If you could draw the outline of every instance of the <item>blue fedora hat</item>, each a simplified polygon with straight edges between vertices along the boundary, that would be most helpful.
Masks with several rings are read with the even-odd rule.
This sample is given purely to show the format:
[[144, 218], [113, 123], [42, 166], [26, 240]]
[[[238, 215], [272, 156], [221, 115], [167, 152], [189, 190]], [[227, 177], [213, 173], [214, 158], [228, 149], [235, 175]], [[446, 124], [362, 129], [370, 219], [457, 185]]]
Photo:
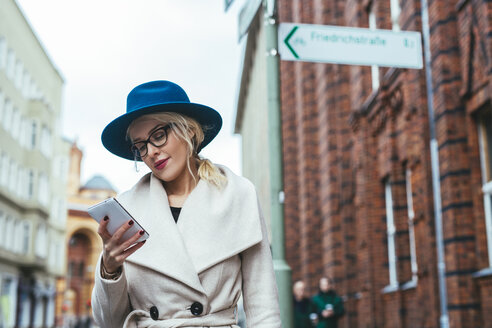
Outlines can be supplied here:
[[190, 102], [189, 98], [183, 89], [176, 84], [169, 81], [152, 81], [137, 86], [128, 94], [126, 113], [118, 117], [108, 124], [104, 129], [101, 137], [104, 147], [112, 153], [120, 157], [131, 160], [135, 159], [131, 149], [131, 143], [127, 136], [127, 130], [132, 121], [141, 116], [161, 112], [173, 112], [185, 115], [196, 120], [202, 127], [204, 134], [204, 139], [198, 148], [198, 152], [211, 142], [218, 133], [222, 125], [222, 119], [219, 113], [215, 110], [207, 106]]

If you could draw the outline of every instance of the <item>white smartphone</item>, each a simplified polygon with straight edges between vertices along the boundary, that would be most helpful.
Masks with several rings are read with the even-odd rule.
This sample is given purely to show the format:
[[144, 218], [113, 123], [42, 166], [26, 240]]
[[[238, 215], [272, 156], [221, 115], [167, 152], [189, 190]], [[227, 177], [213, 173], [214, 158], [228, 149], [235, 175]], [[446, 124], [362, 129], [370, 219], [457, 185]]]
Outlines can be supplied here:
[[116, 199], [113, 197], [105, 200], [88, 208], [88, 212], [99, 224], [106, 215], [110, 218], [107, 227], [108, 232], [112, 235], [116, 232], [116, 230], [124, 224], [128, 224], [131, 219], [135, 223], [126, 231], [121, 240], [125, 241], [132, 237], [136, 233], [143, 229], [144, 233], [136, 242], [140, 242], [149, 238], [149, 234], [145, 230]]

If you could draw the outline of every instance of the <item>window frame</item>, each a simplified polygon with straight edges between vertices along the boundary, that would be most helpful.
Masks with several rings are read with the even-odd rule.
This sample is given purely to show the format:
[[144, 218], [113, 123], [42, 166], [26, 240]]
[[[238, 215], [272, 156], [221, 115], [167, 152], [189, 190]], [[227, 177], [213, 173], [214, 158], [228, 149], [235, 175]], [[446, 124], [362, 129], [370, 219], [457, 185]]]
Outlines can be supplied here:
[[394, 205], [391, 184], [391, 182], [388, 178], [384, 183], [385, 204], [386, 214], [385, 212], [386, 223], [387, 245], [388, 272], [389, 282], [388, 287], [399, 287], [398, 276], [397, 261], [396, 242], [396, 230], [394, 213], [393, 208]]
[[9, 181], [10, 160], [9, 156], [7, 155], [9, 154], [4, 151], [2, 151], [0, 155], [0, 159], [2, 162], [2, 170], [0, 173], [0, 185], [6, 188], [4, 190], [8, 189]]
[[4, 111], [5, 107], [5, 96], [2, 91], [1, 89], [0, 91], [0, 120], [3, 120]]
[[3, 126], [5, 130], [6, 131], [10, 133], [11, 133], [14, 106], [12, 101], [7, 97], [5, 97], [4, 108], [2, 119]]
[[490, 163], [492, 154], [488, 152], [489, 147], [487, 139], [487, 130], [486, 118], [480, 117], [478, 124], [478, 135], [480, 159], [482, 182], [482, 187], [484, 206], [484, 211], [486, 230], [489, 268], [492, 268], [492, 198], [492, 176], [491, 167], [487, 163], [487, 158]]
[[21, 252], [26, 255], [30, 253], [31, 244], [32, 226], [30, 221], [24, 220], [22, 226], [22, 230], [23, 234], [22, 239], [22, 243]]
[[13, 49], [8, 49], [7, 52], [6, 65], [6, 69], [5, 69], [7, 77], [11, 80], [13, 80], [15, 76], [16, 62], [16, 57], [15, 53]]
[[0, 69], [4, 69], [6, 68], [7, 58], [7, 43], [5, 38], [0, 36]]
[[0, 227], [2, 227], [2, 229], [0, 229], [0, 248], [5, 249], [6, 247], [6, 230], [7, 217], [6, 213], [2, 210], [0, 210]]
[[406, 188], [407, 203], [408, 223], [409, 238], [410, 248], [411, 270], [412, 276], [412, 281], [416, 282], [418, 278], [418, 265], [416, 251], [415, 231], [414, 226], [414, 222], [415, 214], [413, 206], [412, 182], [412, 173], [411, 169], [407, 168], [405, 172]]

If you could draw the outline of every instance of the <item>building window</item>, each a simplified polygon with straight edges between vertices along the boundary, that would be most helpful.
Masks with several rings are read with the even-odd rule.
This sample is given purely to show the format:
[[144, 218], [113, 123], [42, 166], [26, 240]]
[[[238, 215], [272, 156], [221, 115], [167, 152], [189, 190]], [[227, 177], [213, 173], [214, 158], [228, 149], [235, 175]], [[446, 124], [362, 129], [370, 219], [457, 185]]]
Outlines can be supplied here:
[[52, 163], [52, 176], [56, 176], [60, 181], [65, 183], [67, 182], [68, 174], [68, 164], [69, 166], [68, 160], [66, 156], [59, 155], [59, 156], [54, 157]]
[[31, 78], [29, 72], [26, 70], [25, 69], [23, 75], [22, 90], [22, 94], [24, 98], [28, 98], [29, 96], [29, 89], [31, 81]]
[[13, 108], [12, 121], [12, 126], [11, 133], [14, 139], [18, 140], [19, 142], [20, 132], [20, 127], [21, 121], [20, 110], [19, 112], [18, 108], [15, 107]]
[[412, 281], [417, 281], [417, 273], [418, 269], [417, 265], [416, 250], [415, 236], [414, 225], [414, 219], [415, 215], [413, 205], [412, 183], [411, 182], [412, 177], [412, 173], [410, 169], [406, 169], [406, 193], [407, 199], [408, 221], [409, 234], [410, 252], [411, 267], [412, 277]]
[[29, 180], [30, 170], [26, 168], [24, 170], [23, 180], [22, 183], [23, 183], [22, 188], [22, 197], [26, 200], [30, 199], [29, 198]]
[[67, 207], [66, 203], [64, 199], [59, 199], [58, 202], [58, 222], [63, 225], [65, 225], [66, 221], [67, 211], [66, 207]]
[[83, 278], [84, 277], [85, 269], [85, 265], [84, 261], [81, 261], [79, 264], [79, 268], [78, 275]]
[[30, 145], [31, 149], [35, 149], [37, 140], [37, 124], [35, 120], [32, 120], [31, 127], [31, 134], [30, 132], [31, 138], [30, 138], [31, 140]]
[[57, 209], [58, 203], [57, 198], [58, 200], [58, 197], [54, 197], [51, 203], [51, 208], [50, 221], [53, 222], [57, 222], [58, 218], [57, 217], [58, 210]]
[[36, 236], [36, 244], [35, 253], [37, 257], [43, 258], [43, 259], [47, 257], [48, 246], [47, 243], [47, 229], [46, 224], [42, 223], [38, 225]]
[[24, 187], [23, 189], [24, 183], [25, 172], [24, 169], [20, 166], [19, 166], [17, 174], [17, 181], [15, 189], [16, 193], [19, 198], [24, 198]]
[[6, 233], [5, 240], [5, 246], [7, 250], [12, 251], [14, 248], [14, 229], [15, 223], [13, 217], [9, 216], [7, 216], [5, 229]]
[[[372, 65], [371, 68], [371, 77], [372, 87], [373, 91], [378, 89], [380, 84], [380, 80], [379, 67], [376, 65]], [[373, 30], [377, 29], [377, 25], [376, 14], [374, 10], [374, 6], [372, 4], [369, 9], [369, 29]]]
[[10, 132], [11, 130], [12, 119], [13, 113], [13, 107], [12, 102], [8, 99], [6, 99], [5, 102], [4, 111], [2, 119], [3, 125], [5, 130]]
[[18, 166], [16, 162], [12, 159], [11, 158], [10, 164], [9, 183], [9, 189], [11, 192], [15, 192], [16, 190], [17, 178], [18, 170]]
[[59, 197], [55, 197], [52, 201], [52, 209], [51, 214], [52, 222], [55, 223], [60, 226], [60, 225], [64, 225], [65, 221], [66, 210], [65, 207], [63, 199]]
[[6, 247], [5, 241], [6, 241], [6, 220], [4, 212], [0, 210], [0, 227], [2, 227], [2, 229], [0, 229], [0, 247], [2, 248]]
[[23, 224], [23, 241], [22, 250], [23, 254], [28, 254], [29, 252], [30, 247], [31, 231], [31, 226], [30, 222], [26, 221]]
[[15, 74], [15, 70], [16, 60], [14, 51], [11, 49], [9, 49], [8, 52], [7, 56], [6, 73], [7, 77], [12, 80], [13, 79]]
[[478, 129], [480, 152], [482, 179], [482, 190], [484, 198], [484, 210], [485, 214], [488, 248], [489, 266], [492, 267], [492, 128], [491, 124], [492, 120], [492, 111], [490, 107], [485, 111], [483, 112], [479, 119]]
[[48, 261], [48, 265], [53, 268], [55, 268], [55, 244], [56, 242], [52, 240], [50, 240], [49, 250]]
[[0, 327], [15, 327], [16, 313], [17, 289], [18, 284], [15, 277], [4, 272], [0, 279], [1, 284], [0, 287], [0, 300], [2, 300], [2, 321], [0, 321]]
[[389, 277], [389, 286], [393, 287], [398, 286], [397, 275], [397, 267], [396, 246], [395, 241], [396, 233], [396, 229], [394, 221], [393, 205], [393, 201], [391, 184], [388, 179], [385, 183], [385, 198], [386, 214], [387, 236], [388, 261]]
[[0, 69], [4, 69], [6, 67], [7, 57], [7, 45], [6, 40], [2, 37], [0, 37]]
[[51, 133], [49, 129], [45, 126], [42, 127], [41, 136], [41, 151], [46, 157], [50, 157], [51, 156], [52, 148], [51, 141], [52, 143], [51, 137]]
[[22, 118], [21, 117], [19, 142], [22, 147], [27, 148], [28, 146], [28, 128], [30, 123], [28, 119], [24, 118]]
[[48, 178], [44, 173], [39, 174], [38, 187], [38, 199], [41, 204], [45, 206], [49, 205], [50, 194]]
[[400, 18], [401, 10], [399, 0], [390, 0], [391, 12], [391, 18], [392, 26], [392, 30], [396, 32], [400, 31], [399, 18]]
[[68, 271], [67, 276], [68, 274], [69, 279], [73, 277], [73, 274], [75, 270], [74, 271], [75, 267], [75, 263], [72, 261], [70, 261], [68, 265]]
[[19, 60], [17, 60], [15, 70], [14, 83], [16, 87], [17, 87], [20, 91], [22, 87], [23, 73], [24, 70], [22, 62]]
[[23, 225], [21, 221], [20, 220], [16, 220], [15, 227], [15, 242], [14, 251], [17, 253], [22, 253], [23, 235]]
[[3, 116], [4, 112], [5, 102], [3, 93], [2, 93], [0, 89], [0, 120], [3, 120]]
[[10, 161], [8, 155], [4, 152], [2, 152], [1, 158], [2, 164], [2, 166], [1, 164], [2, 169], [0, 173], [0, 184], [5, 187], [7, 187], [10, 168]]
[[43, 95], [36, 82], [31, 79], [31, 82], [29, 94], [29, 99], [34, 100], [41, 100], [43, 96]]
[[28, 191], [27, 195], [28, 199], [32, 199], [34, 194], [34, 171], [31, 169], [30, 168], [28, 175]]
[[63, 244], [65, 244], [62, 242], [57, 242], [56, 245], [56, 252], [55, 250], [56, 256], [56, 263], [55, 267], [59, 269], [59, 270], [63, 270], [64, 264], [65, 255], [63, 250], [64, 250]]

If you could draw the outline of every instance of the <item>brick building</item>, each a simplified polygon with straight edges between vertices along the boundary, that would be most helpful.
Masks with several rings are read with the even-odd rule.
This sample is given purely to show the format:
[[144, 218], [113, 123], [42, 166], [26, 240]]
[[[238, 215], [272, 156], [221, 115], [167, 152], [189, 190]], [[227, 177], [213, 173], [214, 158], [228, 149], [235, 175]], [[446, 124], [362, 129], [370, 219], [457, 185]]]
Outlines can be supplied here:
[[[398, 0], [278, 0], [279, 22], [288, 22], [416, 31], [423, 32], [424, 50], [428, 44], [430, 65], [418, 70], [281, 61], [280, 71], [285, 204], [286, 258], [292, 269], [293, 280], [304, 279], [314, 294], [319, 276], [328, 275], [334, 278], [338, 292], [344, 296], [347, 313], [339, 324], [343, 327], [438, 327], [492, 327], [492, 120], [489, 83], [491, 71], [492, 3], [484, 0], [442, 1]], [[247, 34], [236, 120], [236, 131], [243, 135], [243, 143], [250, 144], [257, 134], [250, 134], [243, 123], [266, 108], [255, 107], [260, 101], [250, 99], [253, 94], [261, 94], [254, 82], [259, 74], [263, 37], [262, 10], [260, 6]], [[252, 166], [251, 152], [243, 151], [243, 167]], [[268, 156], [266, 152], [254, 155], [255, 159]]]

